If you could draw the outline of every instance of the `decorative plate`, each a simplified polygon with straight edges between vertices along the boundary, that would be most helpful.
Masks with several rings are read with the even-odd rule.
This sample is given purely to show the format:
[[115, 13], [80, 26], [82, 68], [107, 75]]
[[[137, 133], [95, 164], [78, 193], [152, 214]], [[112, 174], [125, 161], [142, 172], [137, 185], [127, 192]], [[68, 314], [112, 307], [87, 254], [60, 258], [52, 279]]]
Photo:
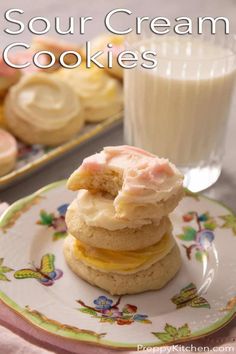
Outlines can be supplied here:
[[119, 112], [118, 114], [114, 115], [99, 123], [94, 123], [86, 124], [82, 130], [76, 137], [65, 143], [56, 147], [49, 147], [41, 145], [27, 145], [21, 142], [18, 142], [18, 157], [15, 169], [11, 172], [6, 175], [0, 177], [0, 189], [2, 189], [13, 183], [21, 178], [30, 174], [31, 172], [36, 170], [45, 165], [51, 161], [61, 156], [77, 147], [81, 144], [85, 142], [98, 135], [107, 129], [112, 127], [116, 122], [121, 122], [121, 118], [124, 112]]
[[154, 346], [167, 345], [195, 339], [213, 332], [222, 327], [232, 319], [236, 312], [236, 218], [231, 211], [224, 206], [203, 196], [186, 192], [186, 196], [172, 216], [175, 236], [182, 254], [182, 268], [178, 274], [166, 287], [159, 291], [152, 291], [137, 295], [131, 295], [119, 297], [110, 295], [101, 289], [91, 286], [73, 274], [65, 263], [62, 250], [63, 240], [66, 236], [65, 216], [66, 208], [76, 195], [66, 190], [64, 182], [57, 182], [42, 189], [34, 194], [15, 203], [5, 212], [0, 221], [0, 299], [18, 314], [28, 320], [31, 324], [56, 335], [93, 344], [118, 348], [135, 348], [145, 346]]

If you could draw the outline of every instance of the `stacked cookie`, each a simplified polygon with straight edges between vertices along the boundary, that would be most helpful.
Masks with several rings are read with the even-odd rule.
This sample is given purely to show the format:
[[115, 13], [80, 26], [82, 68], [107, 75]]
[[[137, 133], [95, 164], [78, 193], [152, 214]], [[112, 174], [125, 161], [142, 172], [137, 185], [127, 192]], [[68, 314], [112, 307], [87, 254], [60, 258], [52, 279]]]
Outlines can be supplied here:
[[183, 195], [182, 176], [175, 166], [165, 159], [161, 159], [143, 150], [129, 146], [105, 147], [101, 152], [85, 159], [82, 164], [71, 176], [68, 181], [68, 188], [79, 192], [76, 198], [69, 207], [66, 216], [66, 221], [69, 233], [64, 245], [64, 253], [68, 264], [75, 273], [88, 282], [116, 295], [136, 293], [163, 287], [179, 270], [181, 263], [179, 250], [172, 234], [172, 227], [168, 214], [174, 210]]

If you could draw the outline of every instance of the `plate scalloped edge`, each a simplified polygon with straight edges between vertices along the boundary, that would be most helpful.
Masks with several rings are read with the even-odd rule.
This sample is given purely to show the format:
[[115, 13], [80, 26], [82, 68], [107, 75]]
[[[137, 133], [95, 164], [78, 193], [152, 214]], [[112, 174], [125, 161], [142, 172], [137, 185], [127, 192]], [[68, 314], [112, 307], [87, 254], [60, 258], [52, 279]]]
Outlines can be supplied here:
[[[81, 329], [57, 322], [49, 319], [37, 312], [26, 308], [22, 308], [18, 305], [3, 292], [0, 289], [0, 300], [15, 313], [25, 319], [29, 323], [42, 330], [55, 336], [58, 336], [93, 345], [97, 345], [108, 348], [125, 350], [130, 349], [137, 349], [137, 345], [135, 346], [129, 343], [121, 343], [103, 339], [105, 333], [97, 333], [90, 330]], [[0, 228], [4, 232], [20, 217], [21, 212], [25, 211], [37, 202], [38, 198], [43, 198], [43, 194], [50, 190], [65, 184], [66, 180], [55, 182], [44, 187], [32, 194], [13, 203], [0, 217]], [[187, 336], [176, 340], [166, 342], [156, 341], [144, 344], [148, 347], [166, 346], [186, 342], [192, 341], [213, 333], [219, 330], [229, 323], [236, 315], [236, 303], [235, 306], [231, 309], [220, 319], [204, 329], [192, 332]], [[199, 195], [211, 201], [219, 204], [228, 210], [234, 216], [234, 212], [222, 203], [213, 199], [200, 194]], [[186, 189], [188, 197], [194, 197], [197, 195], [187, 191]]]

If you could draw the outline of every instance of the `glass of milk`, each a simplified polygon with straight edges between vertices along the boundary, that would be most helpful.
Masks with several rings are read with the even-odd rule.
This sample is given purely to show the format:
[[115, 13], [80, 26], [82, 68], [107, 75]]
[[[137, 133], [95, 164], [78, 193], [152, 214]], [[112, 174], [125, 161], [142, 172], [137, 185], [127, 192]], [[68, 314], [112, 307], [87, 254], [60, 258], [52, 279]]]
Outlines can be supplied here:
[[212, 35], [206, 38], [201, 35], [195, 36], [172, 36], [165, 35], [146, 38], [140, 38], [133, 40], [127, 45], [129, 50], [135, 51], [139, 54], [145, 50], [153, 50], [157, 52], [157, 67], [153, 69], [142, 68], [140, 64], [135, 68], [125, 70], [125, 137], [126, 143], [143, 148], [161, 157], [165, 157], [177, 165], [185, 176], [185, 186], [195, 192], [202, 190], [212, 185], [219, 177], [221, 170], [221, 163], [223, 154], [225, 134], [236, 75], [236, 49], [235, 40], [228, 36], [222, 38]]

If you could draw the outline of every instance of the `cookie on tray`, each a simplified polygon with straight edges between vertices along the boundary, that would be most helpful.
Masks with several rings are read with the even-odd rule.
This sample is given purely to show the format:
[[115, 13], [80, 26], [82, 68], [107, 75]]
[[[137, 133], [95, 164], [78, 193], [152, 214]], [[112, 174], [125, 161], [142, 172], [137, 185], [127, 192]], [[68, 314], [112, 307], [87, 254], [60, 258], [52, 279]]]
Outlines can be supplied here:
[[68, 69], [62, 68], [55, 73], [55, 76], [66, 83], [71, 86], [81, 100], [85, 108], [85, 118], [87, 122], [95, 123], [96, 122], [102, 121], [114, 115], [119, 114], [123, 109], [123, 89], [121, 83], [107, 74], [104, 69], [100, 69], [94, 66], [87, 68], [84, 64], [74, 69]]
[[41, 144], [51, 146], [58, 145], [67, 141], [78, 133], [84, 125], [84, 110], [83, 105], [69, 85], [55, 78], [51, 75], [43, 73], [33, 73], [25, 76], [15, 85], [10, 89], [5, 101], [4, 111], [4, 115], [7, 125], [14, 135], [26, 143], [31, 144]]

